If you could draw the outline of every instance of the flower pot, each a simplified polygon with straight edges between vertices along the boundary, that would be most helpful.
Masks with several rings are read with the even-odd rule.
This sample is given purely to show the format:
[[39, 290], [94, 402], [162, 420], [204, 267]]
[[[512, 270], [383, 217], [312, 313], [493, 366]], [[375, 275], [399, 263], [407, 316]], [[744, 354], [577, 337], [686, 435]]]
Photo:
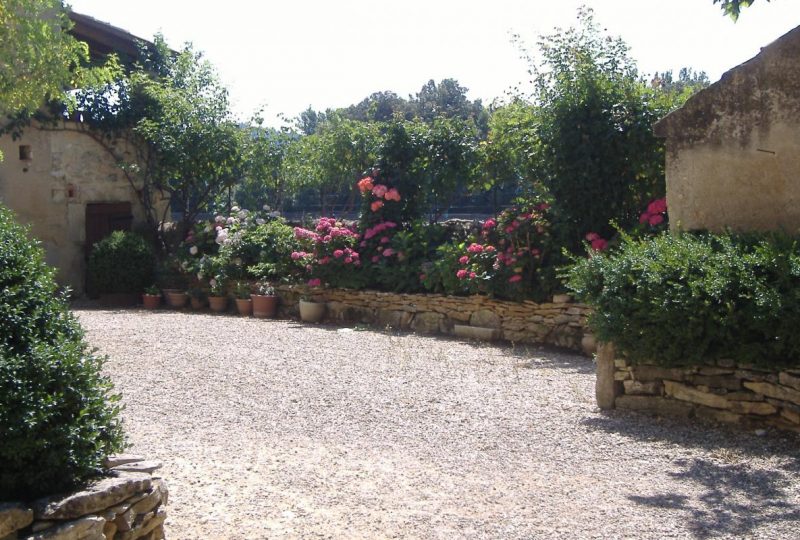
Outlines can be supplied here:
[[263, 295], [256, 295], [251, 295], [253, 315], [258, 318], [271, 318], [276, 316], [278, 304], [278, 297], [274, 295], [269, 296]]
[[238, 313], [243, 316], [250, 316], [252, 313], [252, 299], [246, 299], [236, 298], [235, 300]]
[[168, 305], [173, 308], [178, 309], [184, 308], [187, 304], [189, 298], [187, 293], [183, 291], [175, 290], [165, 290], [164, 292]]
[[208, 296], [209, 305], [210, 309], [215, 312], [223, 312], [227, 310], [228, 304], [228, 298], [224, 296]]
[[190, 304], [193, 310], [199, 310], [203, 308], [206, 304], [205, 300], [203, 298], [191, 297], [190, 300]]
[[302, 321], [306, 322], [317, 323], [321, 321], [324, 316], [326, 307], [326, 303], [300, 300], [299, 305], [300, 316]]
[[156, 309], [160, 306], [161, 300], [161, 296], [159, 295], [143, 294], [142, 297], [143, 304], [145, 309], [149, 309], [152, 310]]

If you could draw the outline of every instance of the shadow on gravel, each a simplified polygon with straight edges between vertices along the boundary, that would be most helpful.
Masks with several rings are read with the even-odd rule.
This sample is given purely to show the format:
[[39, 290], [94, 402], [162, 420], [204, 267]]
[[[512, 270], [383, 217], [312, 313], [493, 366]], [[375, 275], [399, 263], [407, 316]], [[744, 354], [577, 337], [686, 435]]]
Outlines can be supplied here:
[[[659, 418], [633, 413], [609, 412], [597, 417], [585, 419], [582, 423], [589, 428], [625, 435], [639, 442], [666, 442], [686, 448], [703, 449], [714, 459], [700, 458], [676, 460], [673, 465], [679, 470], [666, 473], [700, 493], [693, 497], [676, 493], [663, 493], [650, 496], [629, 495], [628, 499], [637, 504], [650, 507], [685, 512], [688, 526], [695, 538], [711, 538], [724, 535], [739, 537], [749, 536], [759, 526], [784, 522], [800, 523], [800, 506], [791, 503], [792, 488], [800, 474], [800, 459], [797, 453], [798, 436], [791, 434], [780, 434], [759, 438], [751, 432], [718, 427], [707, 424], [689, 424], [678, 420]], [[755, 469], [748, 463], [751, 457], [771, 457], [778, 458], [772, 470]]]

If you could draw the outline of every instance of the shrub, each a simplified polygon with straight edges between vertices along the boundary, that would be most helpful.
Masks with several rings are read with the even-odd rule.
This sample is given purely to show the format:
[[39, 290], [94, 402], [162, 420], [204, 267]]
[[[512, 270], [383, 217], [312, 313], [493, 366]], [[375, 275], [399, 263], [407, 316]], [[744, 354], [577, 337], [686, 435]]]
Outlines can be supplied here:
[[663, 234], [654, 238], [637, 240], [624, 236], [620, 247], [578, 262], [567, 272], [568, 286], [577, 297], [593, 306], [595, 311], [589, 322], [600, 340], [612, 342], [634, 361], [672, 365], [698, 364], [708, 359], [731, 358], [739, 362], [775, 365], [800, 365], [800, 336], [797, 332], [800, 322], [800, 253], [796, 239], [777, 234], [761, 235]]
[[68, 310], [65, 297], [57, 293], [52, 270], [44, 263], [42, 250], [27, 238], [25, 229], [15, 223], [10, 212], [0, 205], [0, 499], [10, 500], [27, 499], [68, 489], [96, 474], [105, 455], [122, 449], [123, 444], [117, 395], [113, 395], [110, 381], [101, 375], [102, 359], [89, 351], [80, 326]]
[[89, 258], [88, 267], [88, 280], [92, 291], [99, 294], [122, 293], [141, 293], [145, 287], [153, 282], [155, 256], [152, 248], [142, 236], [131, 232], [115, 231], [109, 236], [95, 244]]

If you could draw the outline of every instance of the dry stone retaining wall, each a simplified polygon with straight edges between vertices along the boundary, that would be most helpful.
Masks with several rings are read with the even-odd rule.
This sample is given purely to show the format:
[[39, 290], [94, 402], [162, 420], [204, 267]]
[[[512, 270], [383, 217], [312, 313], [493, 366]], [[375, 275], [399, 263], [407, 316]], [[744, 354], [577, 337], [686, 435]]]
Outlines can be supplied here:
[[800, 432], [800, 370], [786, 369], [772, 369], [740, 364], [728, 359], [722, 359], [699, 366], [669, 368], [652, 365], [632, 364], [621, 355], [616, 355], [612, 345], [602, 345], [598, 352], [597, 402], [600, 407], [647, 411], [664, 415], [697, 418], [752, 427], [771, 426]]
[[165, 538], [163, 525], [166, 518], [165, 507], [168, 501], [168, 490], [166, 482], [153, 472], [162, 466], [159, 462], [145, 461], [142, 457], [121, 455], [109, 458], [107, 462], [108, 476], [91, 484], [83, 491], [40, 499], [29, 505], [18, 503], [0, 503], [0, 540], [159, 540]]
[[557, 295], [551, 303], [538, 303], [530, 301], [516, 302], [497, 300], [482, 296], [459, 297], [434, 294], [401, 294], [371, 291], [359, 291], [339, 289], [312, 289], [302, 286], [278, 286], [277, 293], [281, 298], [283, 315], [296, 316], [299, 297], [303, 296], [327, 303], [326, 319], [335, 322], [355, 322], [431, 334], [454, 334], [454, 325], [466, 325], [496, 329], [497, 338], [518, 343], [549, 344], [592, 354], [594, 341], [586, 325], [589, 308], [585, 305], [574, 303], [565, 295]]

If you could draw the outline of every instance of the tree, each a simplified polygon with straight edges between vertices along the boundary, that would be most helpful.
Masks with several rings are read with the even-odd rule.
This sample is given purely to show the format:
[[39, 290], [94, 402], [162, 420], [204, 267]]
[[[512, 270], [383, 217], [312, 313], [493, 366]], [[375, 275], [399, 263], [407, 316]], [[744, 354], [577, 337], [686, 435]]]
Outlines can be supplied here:
[[64, 96], [64, 90], [78, 80], [82, 63], [88, 60], [88, 47], [67, 33], [71, 25], [62, 2], [58, 0], [0, 0], [0, 113], [10, 117], [21, 116], [28, 117], [50, 100]]
[[[156, 36], [153, 44], [144, 47], [140, 61], [130, 73], [119, 72], [117, 79], [102, 86], [86, 88], [77, 93], [77, 110], [82, 113], [83, 124], [63, 124], [64, 129], [77, 129], [96, 139], [116, 160], [140, 198], [150, 227], [164, 249], [170, 249], [162, 224], [171, 217], [166, 213], [171, 209], [180, 214], [179, 231], [187, 231], [196, 218], [222, 190], [232, 187], [243, 175], [242, 148], [245, 134], [235, 121], [230, 110], [227, 91], [220, 83], [211, 65], [189, 46], [179, 53], [169, 50], [162, 36]], [[121, 155], [117, 149], [123, 140], [135, 149], [135, 156]], [[171, 205], [159, 213], [158, 194], [166, 194]]]
[[[738, 18], [742, 8], [751, 6], [755, 0], [713, 0], [713, 4], [721, 4], [720, 6], [724, 13], [730, 16], [735, 22]], [[771, 0], [765, 0], [768, 2]]]
[[663, 145], [653, 134], [651, 126], [661, 115], [656, 93], [640, 80], [634, 61], [629, 57], [627, 45], [620, 39], [602, 35], [590, 9], [582, 8], [579, 12], [579, 26], [543, 37], [538, 43], [543, 65], [532, 65], [534, 85], [533, 100], [538, 109], [536, 125], [535, 175], [551, 196], [560, 244], [576, 251], [589, 231], [608, 236], [614, 231], [609, 223], [612, 219], [624, 224], [636, 219], [639, 209], [655, 196], [664, 194]]
[[441, 81], [437, 84], [434, 80], [429, 80], [421, 89], [411, 101], [417, 116], [427, 122], [432, 122], [434, 118], [440, 117], [449, 118], [459, 118], [463, 120], [471, 119], [478, 127], [481, 134], [486, 134], [488, 115], [480, 100], [470, 101], [466, 95], [468, 89], [460, 85], [457, 80], [448, 78]]

